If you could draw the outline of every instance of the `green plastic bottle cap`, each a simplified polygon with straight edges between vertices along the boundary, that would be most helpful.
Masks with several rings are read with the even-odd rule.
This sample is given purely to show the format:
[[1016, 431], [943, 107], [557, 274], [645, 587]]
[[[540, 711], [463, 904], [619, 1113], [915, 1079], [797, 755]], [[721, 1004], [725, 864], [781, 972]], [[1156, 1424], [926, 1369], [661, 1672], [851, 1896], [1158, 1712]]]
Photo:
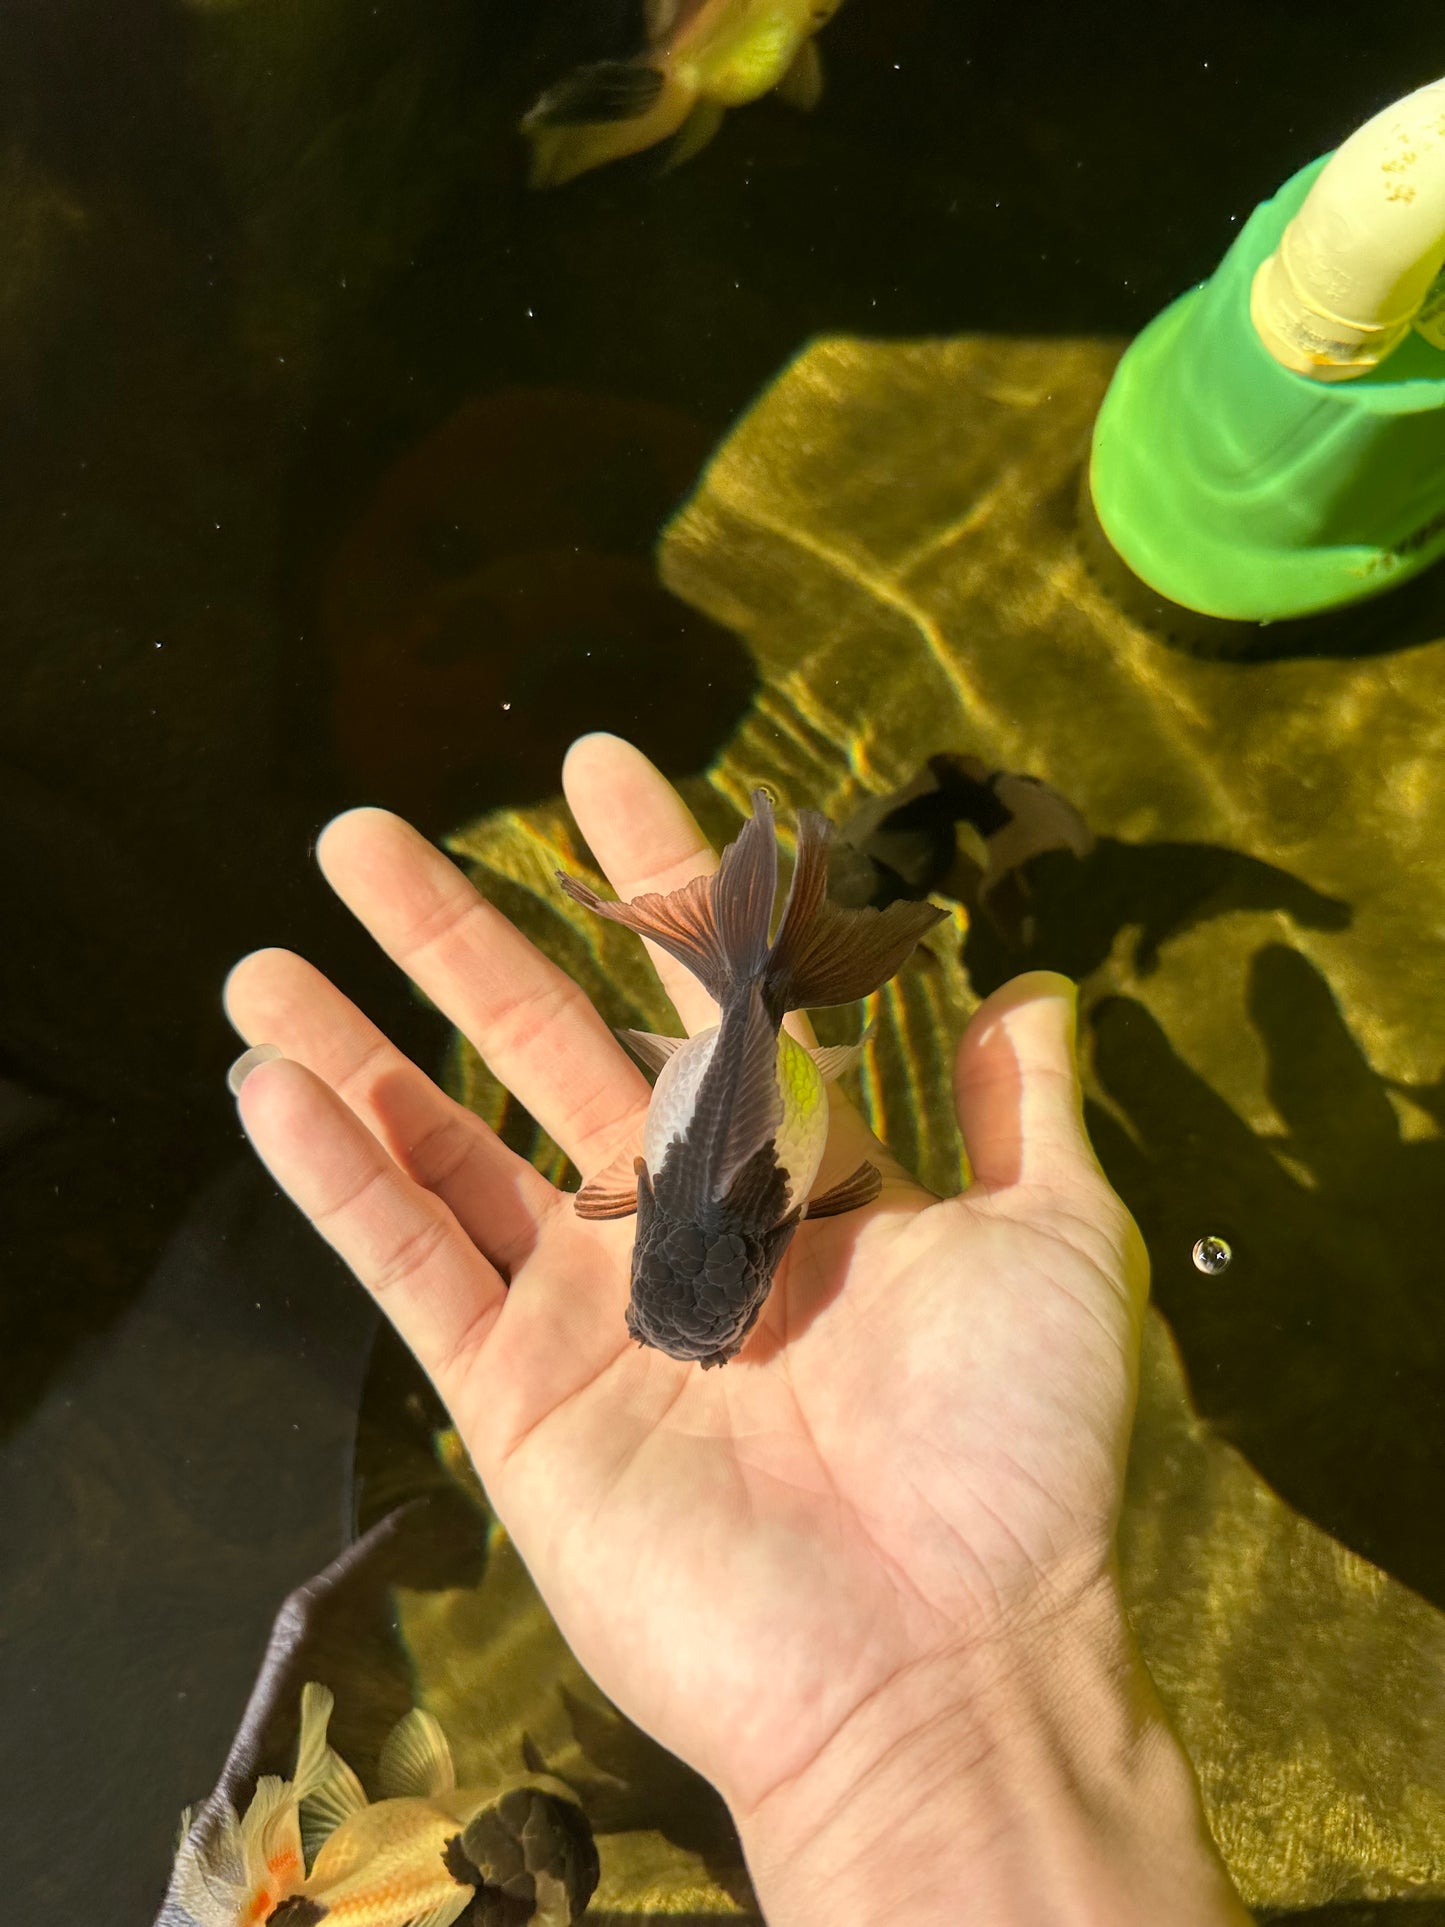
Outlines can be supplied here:
[[1127, 568], [1160, 597], [1206, 616], [1245, 622], [1272, 622], [1344, 607], [1403, 583], [1445, 555], [1445, 351], [1415, 329], [1372, 371], [1351, 381], [1318, 381], [1280, 365], [1262, 344], [1249, 315], [1252, 282], [1329, 156], [1304, 168], [1256, 210], [1212, 278], [1165, 309], [1126, 350], [1096, 420], [1088, 476], [1091, 502], [1102, 532]]

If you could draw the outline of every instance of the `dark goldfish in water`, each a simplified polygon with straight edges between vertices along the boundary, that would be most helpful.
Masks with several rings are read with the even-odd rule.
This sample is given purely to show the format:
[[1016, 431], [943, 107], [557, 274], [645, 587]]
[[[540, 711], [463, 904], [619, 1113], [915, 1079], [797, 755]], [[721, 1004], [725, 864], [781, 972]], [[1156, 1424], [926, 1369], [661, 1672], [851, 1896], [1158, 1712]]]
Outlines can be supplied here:
[[792, 105], [810, 110], [822, 94], [822, 71], [814, 37], [836, 11], [842, 0], [647, 0], [647, 49], [630, 60], [601, 61], [575, 70], [543, 94], [521, 123], [532, 150], [532, 186], [558, 186], [589, 170], [671, 139], [670, 166], [697, 154], [717, 132], [726, 111], [776, 91]]
[[567, 1927], [581, 1915], [598, 1881], [598, 1863], [589, 1826], [571, 1790], [544, 1774], [500, 1772], [488, 1787], [458, 1788], [449, 1744], [434, 1716], [417, 1708], [398, 1724], [384, 1746], [377, 1771], [382, 1798], [370, 1802], [355, 1774], [327, 1742], [333, 1695], [312, 1682], [303, 1691], [295, 1778], [262, 1780], [244, 1820], [226, 1808], [217, 1827], [186, 1827], [162, 1923], [168, 1927], [321, 1927], [451, 1927], [476, 1904], [512, 1921], [536, 1921], [540, 1927]]
[[879, 1171], [868, 1161], [822, 1195], [810, 1196], [828, 1136], [827, 1082], [855, 1062], [862, 1045], [808, 1050], [780, 1028], [788, 1010], [853, 1003], [885, 983], [945, 912], [928, 903], [899, 901], [883, 909], [843, 909], [826, 896], [830, 825], [818, 812], [799, 811], [796, 865], [775, 936], [771, 932], [779, 871], [772, 805], [762, 789], [753, 792], [753, 815], [710, 877], [699, 877], [676, 892], [607, 904], [578, 880], [558, 873], [568, 894], [591, 910], [649, 938], [687, 966], [719, 1005], [719, 1024], [688, 1039], [623, 1032], [641, 1059], [659, 1072], [647, 1114], [643, 1151], [630, 1172], [604, 1171], [577, 1194], [576, 1208], [583, 1217], [608, 1218], [637, 1213], [627, 1325], [634, 1338], [677, 1359], [721, 1366], [739, 1350], [763, 1307], [782, 1256], [802, 1220], [833, 1215], [870, 1203], [882, 1187]]

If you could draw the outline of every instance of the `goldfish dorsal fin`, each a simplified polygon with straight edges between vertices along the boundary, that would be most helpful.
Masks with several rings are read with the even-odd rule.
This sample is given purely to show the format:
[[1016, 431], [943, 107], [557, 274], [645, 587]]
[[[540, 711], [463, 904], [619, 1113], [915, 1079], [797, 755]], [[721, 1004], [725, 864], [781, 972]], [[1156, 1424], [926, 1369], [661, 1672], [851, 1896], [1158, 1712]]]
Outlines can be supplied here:
[[323, 1844], [345, 1819], [368, 1806], [366, 1795], [354, 1773], [327, 1742], [327, 1730], [335, 1699], [328, 1688], [309, 1681], [302, 1692], [300, 1732], [294, 1790], [299, 1803], [300, 1832], [308, 1865]]
[[667, 1062], [689, 1039], [685, 1037], [664, 1035], [629, 1029], [618, 1029], [616, 1034], [647, 1069], [658, 1073]]
[[856, 1066], [876, 1032], [876, 1024], [870, 1022], [857, 1042], [853, 1044], [811, 1048], [808, 1053], [812, 1058], [824, 1083], [832, 1082]]
[[773, 1139], [784, 1114], [777, 1070], [777, 1028], [766, 1007], [761, 984], [753, 984], [745, 1004], [725, 1014], [710, 1074], [721, 1059], [723, 1069], [734, 1074], [726, 1096], [726, 1120], [719, 1149], [711, 1199], [727, 1199], [735, 1181], [754, 1157]]
[[399, 1721], [384, 1744], [378, 1764], [377, 1785], [382, 1798], [406, 1797], [434, 1798], [454, 1790], [456, 1783], [453, 1759], [447, 1739], [437, 1719], [425, 1709], [415, 1708]]

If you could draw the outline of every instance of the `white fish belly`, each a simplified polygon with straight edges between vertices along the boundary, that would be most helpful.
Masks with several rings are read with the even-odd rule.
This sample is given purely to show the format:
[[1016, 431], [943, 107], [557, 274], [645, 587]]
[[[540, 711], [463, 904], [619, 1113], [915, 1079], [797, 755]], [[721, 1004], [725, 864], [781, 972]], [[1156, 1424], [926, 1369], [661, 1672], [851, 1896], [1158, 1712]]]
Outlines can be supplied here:
[[655, 1179], [672, 1141], [684, 1137], [695, 1108], [698, 1088], [711, 1060], [718, 1033], [717, 1027], [713, 1026], [688, 1040], [666, 1062], [656, 1080], [646, 1119], [643, 1152], [648, 1171]]
[[[788, 1182], [786, 1214], [810, 1193], [821, 1164], [828, 1133], [829, 1108], [826, 1088], [812, 1056], [785, 1033], [780, 1033], [776, 1066], [783, 1113], [774, 1142], [775, 1154]], [[693, 1117], [699, 1087], [710, 1063], [719, 1033], [716, 1026], [690, 1039], [667, 1062], [656, 1080], [645, 1126], [644, 1155], [649, 1173], [655, 1177], [673, 1141], [683, 1137]]]

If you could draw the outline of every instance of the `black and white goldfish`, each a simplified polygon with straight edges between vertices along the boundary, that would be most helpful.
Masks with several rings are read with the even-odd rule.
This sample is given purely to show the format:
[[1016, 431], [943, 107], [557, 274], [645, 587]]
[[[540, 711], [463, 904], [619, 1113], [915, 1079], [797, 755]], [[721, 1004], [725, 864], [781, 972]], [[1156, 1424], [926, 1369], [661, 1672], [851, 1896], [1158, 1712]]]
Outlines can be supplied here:
[[580, 1917], [598, 1881], [598, 1860], [588, 1824], [571, 1790], [544, 1774], [503, 1774], [491, 1788], [459, 1789], [446, 1736], [433, 1716], [418, 1708], [398, 1723], [383, 1748], [377, 1771], [382, 1798], [371, 1803], [355, 1774], [326, 1741], [333, 1700], [328, 1689], [311, 1682], [303, 1690], [295, 1779], [262, 1779], [244, 1821], [232, 1809], [186, 1824], [162, 1922], [212, 1927], [451, 1927], [481, 1895], [495, 1903], [496, 1918], [566, 1927]]
[[719, 1005], [719, 1023], [689, 1039], [622, 1032], [642, 1061], [659, 1072], [646, 1118], [643, 1153], [627, 1174], [610, 1167], [577, 1193], [576, 1210], [587, 1218], [638, 1216], [626, 1326], [636, 1339], [681, 1360], [721, 1366], [739, 1350], [762, 1309], [779, 1263], [802, 1219], [835, 1215], [870, 1202], [882, 1188], [879, 1170], [868, 1161], [821, 1196], [810, 1197], [829, 1131], [826, 1083], [856, 1061], [863, 1045], [808, 1050], [780, 1029], [787, 1011], [855, 1002], [887, 981], [945, 912], [928, 903], [900, 901], [882, 909], [842, 909], [826, 896], [830, 824], [816, 811], [799, 811], [796, 864], [776, 935], [771, 935], [778, 871], [775, 827], [768, 794], [753, 791], [753, 815], [713, 873], [670, 893], [608, 904], [575, 878], [557, 873], [565, 891], [582, 905], [651, 939], [689, 968]]
[[531, 183], [537, 187], [558, 186], [591, 169], [673, 138], [671, 166], [696, 154], [717, 132], [726, 111], [776, 89], [792, 106], [814, 107], [822, 91], [822, 71], [813, 37], [835, 13], [842, 0], [647, 0], [647, 48], [633, 59], [597, 62], [577, 69], [540, 97], [521, 124], [532, 148]]

